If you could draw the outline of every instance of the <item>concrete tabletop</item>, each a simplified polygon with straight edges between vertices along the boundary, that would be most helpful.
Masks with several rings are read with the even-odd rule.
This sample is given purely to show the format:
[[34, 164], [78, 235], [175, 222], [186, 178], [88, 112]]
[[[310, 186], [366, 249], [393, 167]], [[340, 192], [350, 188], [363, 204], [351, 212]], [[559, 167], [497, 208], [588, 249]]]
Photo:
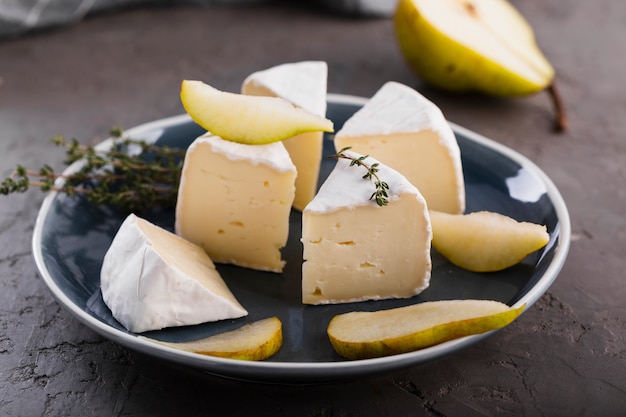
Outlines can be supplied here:
[[30, 247], [34, 222], [44, 195], [36, 190], [0, 199], [0, 416], [204, 416], [208, 415], [303, 416], [611, 416], [626, 415], [626, 288], [624, 255], [626, 246], [626, 140], [626, 60], [624, 53], [626, 5], [622, 0], [518, 1], [513, 2], [534, 26], [539, 44], [558, 71], [558, 82], [569, 114], [569, 129], [561, 135], [551, 131], [552, 109], [546, 93], [508, 101], [473, 95], [454, 96], [428, 89], [409, 70], [398, 52], [390, 19], [351, 19], [311, 8], [282, 5], [247, 7], [191, 7], [135, 9], [92, 17], [71, 26], [0, 41], [0, 168], [5, 176], [17, 165], [63, 167], [63, 154], [51, 148], [47, 139], [60, 133], [87, 143], [105, 138], [112, 126], [128, 127], [184, 112], [177, 95], [182, 78], [202, 79], [223, 90], [237, 91], [242, 80], [251, 72], [281, 63], [312, 59], [325, 60], [329, 66], [329, 92], [370, 97], [385, 81], [394, 80], [413, 86], [438, 104], [449, 120], [495, 140], [529, 157], [556, 183], [569, 208], [573, 233], [569, 257], [556, 281], [534, 306], [507, 328], [469, 348], [425, 364], [354, 381], [302, 386], [249, 383], [201, 374], [132, 352], [94, 333], [56, 302], [37, 272]]

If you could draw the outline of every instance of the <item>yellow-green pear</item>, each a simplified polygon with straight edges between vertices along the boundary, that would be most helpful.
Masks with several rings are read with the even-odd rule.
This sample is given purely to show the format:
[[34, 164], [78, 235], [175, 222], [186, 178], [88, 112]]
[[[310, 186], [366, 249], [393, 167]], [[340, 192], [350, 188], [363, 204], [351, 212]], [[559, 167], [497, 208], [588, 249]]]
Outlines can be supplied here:
[[433, 236], [432, 246], [452, 263], [464, 269], [476, 272], [494, 272], [510, 267], [520, 262], [528, 255], [544, 247], [549, 241], [550, 237], [544, 225], [527, 222], [519, 222], [512, 218], [496, 212], [482, 211], [465, 214], [451, 214], [430, 210], [430, 216]]
[[318, 131], [333, 132], [333, 123], [329, 119], [295, 106], [286, 100], [276, 97], [252, 96], [221, 91], [205, 83], [195, 80], [183, 80], [180, 93], [181, 102], [186, 111], [195, 122], [213, 134], [230, 141], [247, 144], [265, 144], [284, 140], [300, 133]]
[[235, 330], [221, 333], [201, 339], [187, 342], [165, 342], [141, 336], [141, 338], [165, 346], [189, 352], [211, 356], [242, 360], [257, 361], [267, 359], [279, 351], [283, 343], [282, 322], [276, 317], [271, 317], [246, 324]]
[[557, 113], [557, 128], [565, 129], [566, 122], [561, 102], [554, 83], [555, 70], [537, 45], [533, 30], [525, 18], [506, 0], [399, 0], [394, 17], [394, 25], [400, 50], [415, 73], [428, 84], [453, 92], [479, 92], [496, 96], [508, 97], [529, 95], [547, 89], [553, 98]]
[[524, 311], [525, 305], [514, 308], [498, 301], [469, 299], [471, 300], [455, 300], [431, 301], [393, 309], [370, 312], [353, 312], [341, 314], [332, 318], [327, 329], [330, 342], [337, 353], [347, 359], [363, 359], [379, 357], [409, 352], [428, 347], [465, 336], [483, 333], [504, 327], [512, 322]]

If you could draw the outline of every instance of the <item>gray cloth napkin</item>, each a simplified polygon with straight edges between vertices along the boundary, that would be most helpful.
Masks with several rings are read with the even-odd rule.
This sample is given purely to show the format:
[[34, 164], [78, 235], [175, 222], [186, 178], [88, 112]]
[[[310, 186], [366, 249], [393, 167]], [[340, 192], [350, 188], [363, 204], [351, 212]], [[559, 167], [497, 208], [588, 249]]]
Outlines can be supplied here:
[[[79, 21], [87, 15], [107, 10], [113, 10], [131, 6], [168, 5], [180, 4], [199, 5], [220, 4], [224, 5], [269, 3], [274, 0], [130, 0], [0, 0], [0, 38], [16, 36], [36, 30], [59, 26]], [[397, 0], [309, 0], [310, 3], [316, 3], [330, 11], [349, 15], [375, 17], [387, 17], [391, 15]]]

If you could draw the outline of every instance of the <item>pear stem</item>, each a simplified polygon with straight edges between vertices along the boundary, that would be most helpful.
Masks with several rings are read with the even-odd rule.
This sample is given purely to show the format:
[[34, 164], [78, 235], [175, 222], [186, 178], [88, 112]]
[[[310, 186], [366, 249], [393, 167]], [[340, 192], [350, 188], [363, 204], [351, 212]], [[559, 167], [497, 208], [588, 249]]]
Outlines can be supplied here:
[[553, 81], [547, 89], [553, 104], [555, 112], [555, 121], [554, 128], [556, 132], [561, 133], [568, 129], [568, 122], [564, 104], [555, 82]]

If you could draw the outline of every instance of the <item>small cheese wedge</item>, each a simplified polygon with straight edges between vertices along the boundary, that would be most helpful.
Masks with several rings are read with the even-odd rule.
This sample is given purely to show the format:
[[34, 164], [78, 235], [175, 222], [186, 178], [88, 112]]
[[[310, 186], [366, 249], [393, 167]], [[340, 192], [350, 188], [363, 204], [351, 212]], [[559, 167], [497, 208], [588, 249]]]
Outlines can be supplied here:
[[[303, 61], [283, 64], [253, 73], [244, 80], [242, 87], [242, 93], [248, 95], [280, 97], [290, 102], [295, 106], [325, 118], [327, 103], [327, 77], [328, 69], [325, 61]], [[312, 200], [317, 191], [323, 144], [323, 131], [302, 133], [288, 139], [283, 142], [291, 158], [297, 169], [298, 175], [296, 179], [296, 192], [293, 207], [301, 211]]]
[[175, 233], [204, 248], [215, 263], [228, 263], [255, 269], [281, 273], [284, 265], [280, 250], [286, 243], [288, 236], [290, 211], [294, 199], [296, 170], [281, 142], [262, 145], [248, 145], [224, 140], [209, 133], [196, 139], [187, 150], [182, 169], [176, 208]]
[[[302, 301], [306, 304], [329, 304], [393, 298], [410, 298], [429, 286], [431, 271], [430, 253], [432, 233], [426, 203], [417, 189], [397, 171], [380, 164], [377, 176], [388, 185], [388, 205], [380, 206], [370, 198], [375, 189], [371, 181], [362, 177], [366, 172], [363, 167], [351, 166], [349, 160], [339, 159], [336, 166], [322, 186], [316, 196], [303, 211], [302, 236], [304, 262], [302, 268]], [[370, 165], [378, 162], [372, 158], [366, 158], [364, 162]], [[362, 156], [352, 152], [345, 152], [347, 156], [358, 157]]]
[[248, 314], [236, 299], [219, 274], [210, 258], [201, 248], [162, 228], [131, 213], [123, 222], [104, 258], [101, 270], [101, 289], [104, 302], [111, 310], [113, 317], [131, 332], [141, 332], [175, 326], [190, 325], [227, 319], [239, 318]]
[[349, 147], [356, 152], [369, 155], [400, 172], [421, 191], [430, 209], [455, 214], [463, 213], [465, 206], [465, 193], [460, 151], [454, 133], [439, 108], [412, 88], [396, 82], [386, 82], [368, 102], [347, 121], [336, 135], [334, 141], [337, 150]]

